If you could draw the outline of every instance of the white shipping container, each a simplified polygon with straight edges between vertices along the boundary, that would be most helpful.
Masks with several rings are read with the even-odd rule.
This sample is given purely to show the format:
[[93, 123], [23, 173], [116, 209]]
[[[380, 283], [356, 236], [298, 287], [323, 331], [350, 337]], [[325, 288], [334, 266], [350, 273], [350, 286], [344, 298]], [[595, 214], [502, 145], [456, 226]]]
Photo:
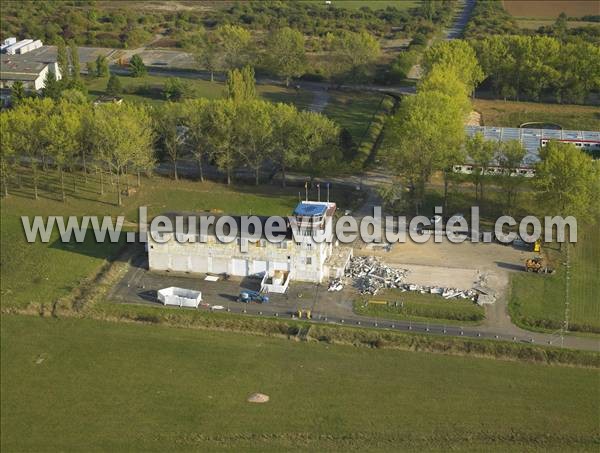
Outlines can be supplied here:
[[8, 37], [10, 38], [6, 38], [3, 42], [3, 46], [9, 46], [16, 43], [17, 41], [16, 37]]
[[31, 39], [25, 39], [13, 44], [5, 49], [5, 52], [10, 55], [14, 55], [19, 48], [24, 46], [33, 42], [33, 40]]
[[42, 43], [40, 40], [36, 40], [17, 49], [17, 53], [20, 54], [24, 54], [32, 50], [42, 47]]

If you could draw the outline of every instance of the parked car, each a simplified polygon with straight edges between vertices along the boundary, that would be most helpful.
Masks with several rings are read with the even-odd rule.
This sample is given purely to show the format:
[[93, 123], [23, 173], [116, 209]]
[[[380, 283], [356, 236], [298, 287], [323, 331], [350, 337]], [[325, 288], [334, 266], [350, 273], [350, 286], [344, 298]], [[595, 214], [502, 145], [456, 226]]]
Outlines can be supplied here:
[[269, 303], [269, 297], [260, 293], [256, 291], [248, 290], [242, 290], [239, 295], [238, 301], [246, 303], [250, 303], [254, 302], [259, 303]]

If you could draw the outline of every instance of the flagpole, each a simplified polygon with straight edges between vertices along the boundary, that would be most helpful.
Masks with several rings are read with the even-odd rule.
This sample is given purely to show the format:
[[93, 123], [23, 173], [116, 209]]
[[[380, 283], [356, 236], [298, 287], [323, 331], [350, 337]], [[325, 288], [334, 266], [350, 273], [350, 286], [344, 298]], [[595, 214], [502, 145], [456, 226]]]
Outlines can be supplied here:
[[318, 199], [319, 203], [321, 201], [320, 196], [320, 183], [317, 184], [318, 194]]
[[308, 201], [308, 182], [305, 182], [305, 187], [306, 201]]
[[329, 204], [330, 199], [329, 195], [330, 183], [327, 183], [327, 201]]

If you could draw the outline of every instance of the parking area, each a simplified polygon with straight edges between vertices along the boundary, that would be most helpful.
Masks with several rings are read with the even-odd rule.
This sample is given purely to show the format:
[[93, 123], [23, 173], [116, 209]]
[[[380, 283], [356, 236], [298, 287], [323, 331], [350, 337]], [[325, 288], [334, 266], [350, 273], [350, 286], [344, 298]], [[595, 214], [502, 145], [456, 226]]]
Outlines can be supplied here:
[[263, 304], [238, 302], [237, 298], [242, 288], [256, 291], [260, 289], [260, 279], [232, 277], [225, 279], [221, 277], [218, 281], [207, 281], [204, 274], [178, 274], [170, 272], [149, 272], [146, 257], [141, 256], [135, 260], [122, 280], [116, 284], [111, 293], [111, 300], [127, 303], [140, 303], [158, 305], [157, 290], [173, 286], [201, 291], [204, 308], [217, 306], [221, 310], [237, 312], [245, 310], [250, 313], [278, 314], [284, 316], [295, 314], [299, 310], [309, 310], [313, 313], [324, 313], [340, 316], [350, 316], [352, 312], [352, 301], [356, 293], [354, 289], [348, 288], [338, 292], [327, 292], [327, 284], [316, 285], [311, 283], [291, 282], [285, 294], [269, 294], [269, 303]]

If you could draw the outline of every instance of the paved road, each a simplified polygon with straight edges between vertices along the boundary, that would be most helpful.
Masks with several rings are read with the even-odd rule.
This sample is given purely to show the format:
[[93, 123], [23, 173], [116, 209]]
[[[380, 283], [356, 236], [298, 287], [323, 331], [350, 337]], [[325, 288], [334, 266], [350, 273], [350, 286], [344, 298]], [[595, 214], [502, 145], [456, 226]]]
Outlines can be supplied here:
[[[475, 326], [444, 325], [446, 324], [380, 319], [354, 314], [352, 302], [356, 296], [355, 290], [348, 287], [339, 292], [329, 292], [326, 285], [315, 285], [310, 283], [292, 282], [286, 294], [269, 294], [271, 301], [267, 304], [244, 304], [235, 300], [237, 295], [242, 288], [258, 290], [261, 282], [254, 278], [232, 278], [215, 282], [205, 282], [202, 275], [194, 276], [171, 273], [148, 272], [147, 267], [147, 259], [141, 254], [133, 263], [126, 275], [111, 291], [110, 298], [118, 302], [157, 305], [156, 291], [161, 288], [172, 286], [183, 287], [202, 291], [204, 301], [211, 306], [222, 306], [224, 310], [232, 313], [283, 319], [296, 319], [297, 309], [310, 309], [312, 313], [312, 322], [334, 324], [437, 335], [486, 339], [559, 346], [572, 349], [600, 351], [600, 340], [588, 337], [580, 337], [569, 335], [562, 338], [558, 335], [529, 332], [512, 325], [507, 317], [507, 324], [491, 325], [487, 323]], [[211, 310], [210, 306], [203, 306], [199, 310]]]

